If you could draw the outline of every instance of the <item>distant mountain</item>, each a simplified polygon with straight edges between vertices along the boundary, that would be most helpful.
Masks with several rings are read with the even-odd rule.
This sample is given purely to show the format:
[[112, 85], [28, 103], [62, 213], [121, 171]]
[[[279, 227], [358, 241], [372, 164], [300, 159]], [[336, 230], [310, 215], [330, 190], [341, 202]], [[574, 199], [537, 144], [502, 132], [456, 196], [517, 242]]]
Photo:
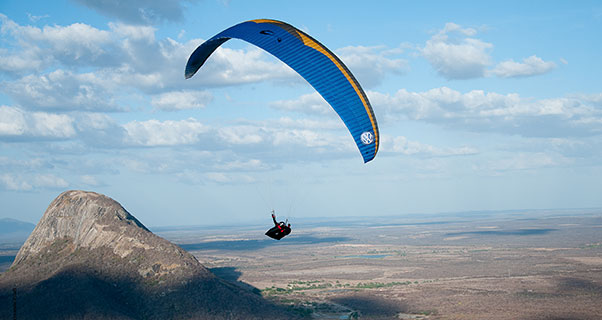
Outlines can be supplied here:
[[0, 218], [0, 241], [24, 241], [32, 231], [35, 227], [35, 225], [31, 223], [20, 221], [15, 219], [7, 218]]
[[17, 255], [11, 268], [0, 276], [0, 319], [12, 318], [13, 288], [17, 288], [18, 319], [233, 319], [290, 319], [295, 317], [281, 308], [268, 302], [258, 295], [218, 278], [198, 262], [194, 256], [166, 240], [155, 235], [118, 203], [106, 196], [91, 192], [77, 191], [67, 191], [57, 197], [51, 204]]

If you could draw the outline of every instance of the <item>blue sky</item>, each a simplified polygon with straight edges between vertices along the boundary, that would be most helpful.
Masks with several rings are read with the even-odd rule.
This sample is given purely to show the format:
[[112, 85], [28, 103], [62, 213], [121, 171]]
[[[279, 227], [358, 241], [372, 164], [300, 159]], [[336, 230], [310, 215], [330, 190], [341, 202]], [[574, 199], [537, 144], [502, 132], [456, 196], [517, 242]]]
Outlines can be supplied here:
[[[272, 208], [285, 217], [375, 216], [481, 210], [585, 208], [602, 207], [602, 103], [601, 71], [602, 5], [598, 1], [402, 2], [298, 1], [136, 1], [61, 0], [55, 1], [2, 1], [0, 9], [0, 215], [36, 223], [50, 202], [62, 191], [76, 189], [96, 191], [116, 199], [148, 226], [262, 222]], [[279, 19], [302, 29], [334, 51], [352, 71], [367, 93], [379, 123], [382, 144], [375, 160], [364, 165], [351, 137], [335, 113], [303, 79], [270, 55], [240, 40], [231, 40], [217, 51], [194, 78], [184, 81], [184, 67], [191, 52], [206, 39], [239, 22], [261, 18]]]

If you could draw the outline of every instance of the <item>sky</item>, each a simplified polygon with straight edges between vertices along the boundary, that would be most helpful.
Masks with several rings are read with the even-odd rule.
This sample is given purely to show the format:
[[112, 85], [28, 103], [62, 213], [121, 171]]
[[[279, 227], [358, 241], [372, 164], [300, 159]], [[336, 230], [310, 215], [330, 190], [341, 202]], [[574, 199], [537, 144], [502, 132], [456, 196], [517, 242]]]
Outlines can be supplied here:
[[[268, 221], [271, 208], [282, 218], [407, 215], [418, 217], [427, 214], [468, 211], [588, 208], [602, 208], [602, 61], [602, 4], [598, 1], [330, 1], [98, 0], [15, 1], [0, 1], [0, 217], [36, 223], [52, 200], [63, 191], [74, 189], [93, 191], [112, 197], [147, 226], [211, 225]], [[184, 67], [191, 52], [205, 40], [236, 23], [261, 18], [281, 20], [300, 28], [329, 48], [348, 66], [368, 95], [380, 129], [380, 149], [375, 159], [365, 165], [349, 133], [333, 110], [310, 85], [286, 65], [260, 49], [240, 40], [230, 40], [217, 50], [193, 78], [184, 80]]]

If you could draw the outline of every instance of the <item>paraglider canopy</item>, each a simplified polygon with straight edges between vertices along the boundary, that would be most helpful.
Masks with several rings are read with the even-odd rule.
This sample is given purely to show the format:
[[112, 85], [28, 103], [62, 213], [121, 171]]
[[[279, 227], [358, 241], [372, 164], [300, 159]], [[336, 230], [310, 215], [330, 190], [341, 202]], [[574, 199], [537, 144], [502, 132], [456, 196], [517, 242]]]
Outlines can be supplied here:
[[237, 38], [253, 44], [265, 50], [287, 64], [313, 86], [332, 107], [341, 118], [351, 134], [365, 162], [372, 160], [376, 156], [379, 146], [379, 134], [377, 122], [372, 108], [364, 91], [354, 76], [338, 57], [323, 45], [302, 31], [284, 22], [266, 19], [259, 19], [244, 22], [231, 27], [221, 32], [200, 45], [191, 55], [186, 66], [185, 75], [187, 79], [193, 76], [217, 48], [231, 38]]

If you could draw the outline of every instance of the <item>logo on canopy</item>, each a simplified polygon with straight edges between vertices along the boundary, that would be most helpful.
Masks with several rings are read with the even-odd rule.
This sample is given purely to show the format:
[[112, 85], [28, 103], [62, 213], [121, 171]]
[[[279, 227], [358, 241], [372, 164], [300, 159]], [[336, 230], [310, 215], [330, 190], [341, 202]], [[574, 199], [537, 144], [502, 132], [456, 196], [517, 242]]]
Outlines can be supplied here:
[[360, 138], [363, 144], [367, 145], [373, 143], [374, 141], [374, 137], [372, 133], [367, 131], [361, 134]]

